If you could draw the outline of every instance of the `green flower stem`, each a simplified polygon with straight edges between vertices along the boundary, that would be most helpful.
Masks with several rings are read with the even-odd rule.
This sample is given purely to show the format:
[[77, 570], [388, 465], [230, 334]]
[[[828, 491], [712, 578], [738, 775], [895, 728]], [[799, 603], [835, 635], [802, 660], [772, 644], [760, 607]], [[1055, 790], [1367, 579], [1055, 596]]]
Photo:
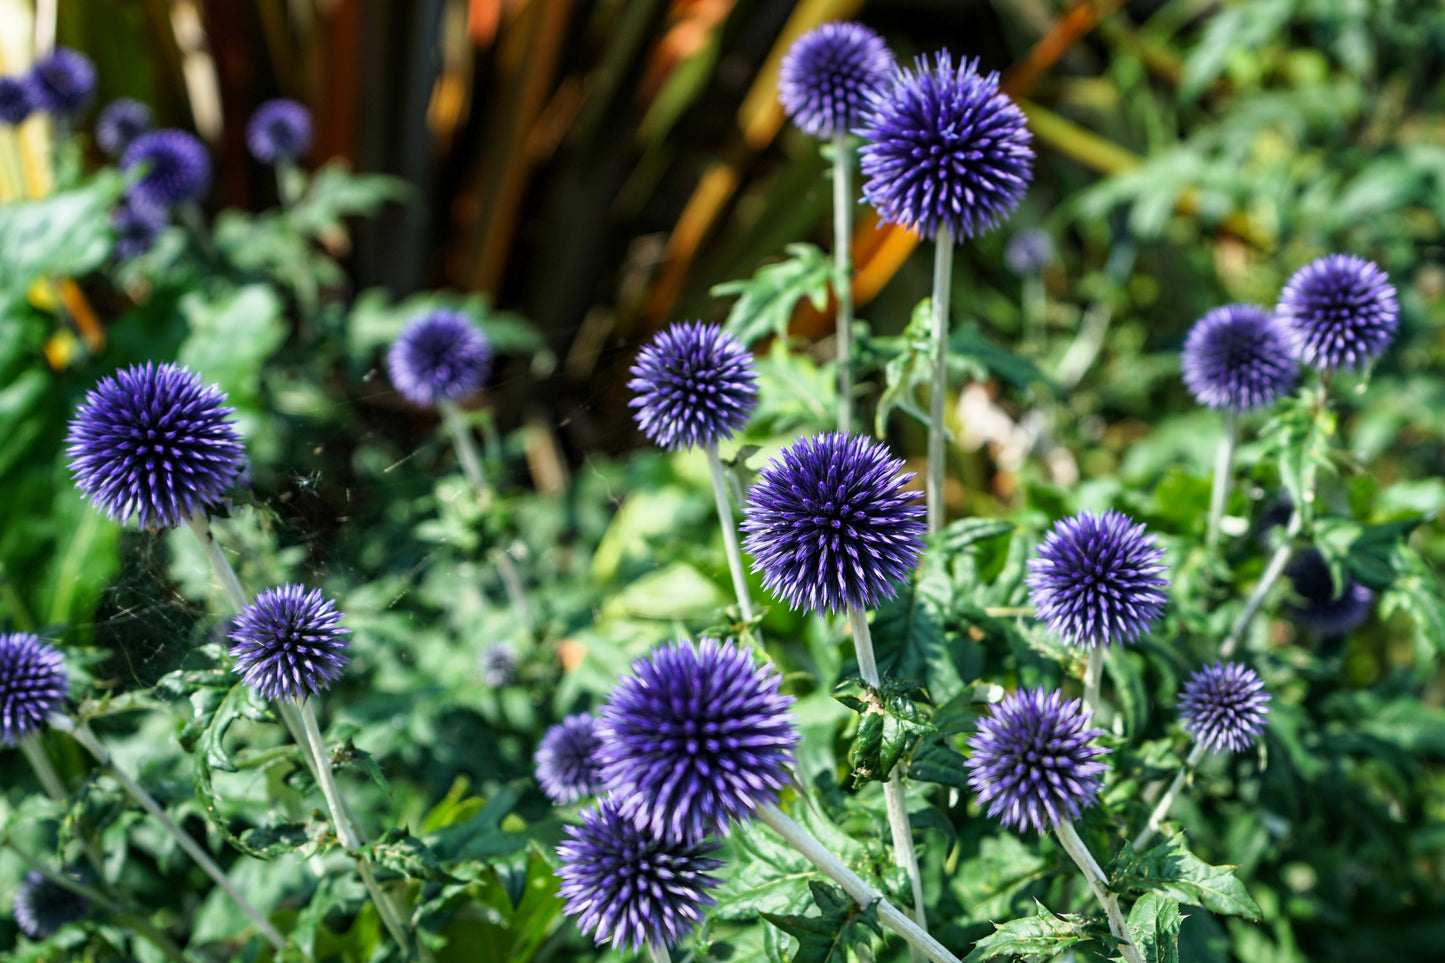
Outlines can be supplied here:
[[646, 945], [649, 958], [654, 963], [672, 963], [671, 955], [669, 950], [665, 944], [653, 940], [649, 940]]
[[1107, 877], [1078, 834], [1071, 822], [1060, 822], [1053, 827], [1057, 838], [1084, 875], [1090, 887], [1105, 911], [1111, 933], [1120, 941], [1120, 950], [1127, 963], [1144, 963], [1143, 958], [1130, 933], [1119, 905], [1117, 895], [1110, 891]]
[[1206, 751], [1204, 744], [1200, 742], [1195, 744], [1185, 762], [1169, 787], [1152, 812], [1146, 825], [1140, 833], [1134, 844], [1135, 851], [1141, 851], [1157, 831], [1180, 793], [1186, 781], [1202, 759]]
[[716, 444], [704, 445], [709, 466], [716, 506], [734, 589], [744, 620], [750, 622], [754, 613], [747, 586], [731, 504], [728, 494], [724, 471]]
[[39, 732], [33, 732], [20, 741], [19, 746], [35, 773], [45, 792], [55, 801], [63, 801], [68, 797], [68, 793], [40, 742]]
[[1233, 456], [1237, 434], [1237, 416], [1232, 410], [1225, 413], [1225, 426], [1216, 457], [1215, 470], [1211, 492], [1211, 504], [1208, 522], [1206, 545], [1210, 547], [1217, 545], [1220, 533], [1220, 526], [1231, 486]]
[[823, 873], [839, 884], [861, 908], [875, 908], [880, 921], [934, 963], [960, 963], [957, 957], [909, 917], [886, 900], [881, 893], [868, 884], [849, 868], [834, 854], [772, 803], [758, 805], [756, 817], [772, 829]]
[[179, 205], [174, 209], [178, 215], [179, 219], [193, 236], [206, 259], [213, 262], [218, 260], [219, 255], [205, 221], [204, 215], [198, 203], [194, 201], [188, 201]]
[[1262, 575], [1244, 609], [1236, 620], [1228, 635], [1221, 645], [1219, 652], [1220, 660], [1229, 658], [1242, 641], [1250, 624], [1262, 605], [1268, 592], [1283, 573], [1294, 551], [1293, 540], [1301, 528], [1302, 520], [1297, 509], [1292, 515], [1284, 539], [1270, 558]]
[[208, 853], [197, 844], [194, 839], [177, 825], [152, 796], [116, 764], [110, 754], [84, 724], [76, 725], [66, 717], [56, 716], [51, 721], [55, 727], [67, 732], [94, 757], [97, 761], [127, 792], [165, 830], [213, 881], [224, 891], [270, 943], [279, 951], [284, 951], [287, 945], [285, 939], [269, 920], [244, 897]]
[[1091, 647], [1084, 678], [1084, 708], [1092, 714], [1096, 714], [1099, 707], [1103, 665], [1104, 647], [1101, 643]]
[[214, 537], [207, 514], [198, 513], [186, 519], [188, 526], [199, 541], [236, 613], [239, 614], [249, 602], [248, 594], [242, 586], [227, 556]]
[[832, 144], [833, 160], [834, 292], [837, 304], [836, 339], [839, 387], [839, 431], [846, 435], [852, 432], [853, 410], [852, 342], [854, 315], [852, 288], [851, 240], [853, 203], [851, 183], [851, 152], [848, 146], [847, 132], [840, 130], [834, 134]]
[[[913, 919], [921, 929], [926, 929], [926, 911], [920, 871], [912, 836], [900, 766], [896, 766], [884, 784], [885, 801], [897, 865], [904, 870], [909, 878], [914, 906]], [[861, 606], [852, 605], [848, 612], [861, 674], [865, 682], [875, 689], [882, 687], [866, 615]], [[910, 954], [915, 957], [920, 951], [918, 947], [911, 945]]]
[[954, 239], [947, 225], [940, 225], [935, 242], [935, 254], [931, 309], [931, 325], [935, 357], [931, 383], [928, 446], [928, 480], [926, 494], [928, 531], [931, 535], [942, 529], [945, 517], [945, 405], [947, 386], [947, 370], [946, 355]]

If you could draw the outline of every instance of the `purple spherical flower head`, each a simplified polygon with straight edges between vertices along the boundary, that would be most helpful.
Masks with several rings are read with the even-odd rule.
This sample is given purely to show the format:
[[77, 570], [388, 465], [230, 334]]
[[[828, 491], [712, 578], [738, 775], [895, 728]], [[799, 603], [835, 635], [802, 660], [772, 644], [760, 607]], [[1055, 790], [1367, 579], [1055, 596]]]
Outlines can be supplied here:
[[731, 820], [749, 817], [758, 803], [772, 801], [786, 783], [798, 736], [789, 708], [793, 700], [779, 692], [780, 677], [774, 667], [757, 665], [748, 649], [706, 637], [696, 644], [684, 640], [660, 648], [632, 665], [632, 674], [619, 682], [597, 725], [602, 780], [620, 812], [652, 836], [697, 841], [709, 834], [726, 835]]
[[67, 452], [78, 489], [97, 508], [121, 524], [135, 516], [141, 528], [153, 530], [179, 526], [194, 514], [211, 509], [236, 479], [244, 463], [244, 450], [222, 393], [182, 366], [145, 364], [120, 371], [96, 384], [70, 423]]
[[517, 670], [517, 653], [513, 646], [506, 642], [498, 642], [487, 649], [478, 657], [478, 667], [485, 683], [492, 688], [502, 688], [516, 682]]
[[36, 107], [32, 85], [27, 77], [2, 77], [0, 81], [0, 123], [15, 125], [21, 123], [35, 111]]
[[1317, 549], [1309, 548], [1296, 554], [1287, 571], [1295, 591], [1304, 601], [1303, 606], [1291, 606], [1292, 613], [1299, 622], [1328, 636], [1344, 635], [1363, 623], [1371, 611], [1375, 593], [1349, 575], [1345, 575], [1342, 589], [1337, 596], [1328, 565]]
[[835, 612], [854, 606], [871, 606], [896, 594], [897, 584], [909, 576], [923, 550], [923, 508], [915, 504], [917, 493], [903, 487], [912, 474], [899, 475], [904, 462], [891, 456], [883, 445], [860, 436], [831, 433], [798, 441], [763, 468], [746, 504], [742, 529], [746, 533], [744, 547], [762, 573], [765, 587], [788, 602], [790, 607]]
[[95, 138], [98, 145], [110, 157], [121, 157], [136, 139], [150, 130], [152, 125], [152, 113], [149, 106], [133, 98], [118, 98], [103, 108], [95, 125]]
[[481, 387], [490, 371], [492, 356], [490, 344], [480, 329], [461, 313], [446, 309], [438, 309], [417, 317], [408, 323], [388, 352], [388, 365], [392, 383], [401, 394], [417, 406], [430, 407], [442, 401], [455, 401], [473, 393]]
[[979, 725], [976, 734], [968, 741], [973, 753], [967, 763], [970, 784], [991, 817], [1021, 830], [1031, 826], [1043, 834], [1058, 823], [1075, 820], [1083, 809], [1093, 805], [1102, 787], [1100, 776], [1108, 767], [1098, 760], [1110, 750], [1091, 744], [1104, 730], [1088, 728], [1092, 716], [1079, 700], [1065, 701], [1059, 691], [1020, 690], [1005, 697]]
[[1353, 255], [1333, 254], [1314, 261], [1297, 271], [1285, 285], [1277, 310], [1297, 354], [1304, 363], [1320, 370], [1359, 369], [1382, 354], [1395, 337], [1398, 323], [1398, 300], [1386, 274], [1375, 264]]
[[1133, 642], [1161, 617], [1167, 598], [1161, 590], [1170, 584], [1164, 576], [1164, 553], [1144, 527], [1118, 511], [1097, 514], [1086, 512], [1058, 522], [1038, 548], [1037, 557], [1030, 561], [1027, 582], [1037, 615], [1068, 644], [1089, 647]]
[[119, 261], [127, 261], [150, 251], [166, 225], [167, 219], [165, 210], [154, 206], [134, 196], [126, 196], [111, 213], [111, 222], [116, 234], [114, 256]]
[[142, 134], [125, 150], [120, 166], [125, 171], [144, 165], [147, 170], [132, 189], [152, 205], [168, 208], [183, 203], [199, 200], [207, 191], [211, 177], [211, 160], [203, 144], [191, 134], [175, 129], [163, 129]]
[[1230, 662], [1201, 667], [1187, 680], [1180, 694], [1179, 713], [1186, 731], [1209, 751], [1240, 752], [1254, 744], [1263, 730], [1269, 708], [1270, 696], [1264, 690], [1264, 683], [1253, 670], [1239, 663]]
[[45, 725], [50, 715], [61, 708], [67, 693], [67, 675], [63, 656], [59, 650], [28, 633], [0, 633], [0, 745], [13, 746]]
[[1287, 334], [1271, 313], [1264, 308], [1247, 304], [1235, 304], [1217, 308], [1204, 315], [1191, 329], [1184, 344], [1181, 362], [1184, 383], [1197, 402], [1210, 408], [1238, 413], [1270, 405], [1293, 388], [1297, 370], [1297, 362]]
[[782, 60], [779, 81], [780, 100], [789, 118], [808, 135], [826, 138], [847, 132], [859, 124], [867, 105], [887, 84], [895, 68], [894, 58], [881, 37], [869, 28], [850, 22], [825, 23], [805, 34], [793, 43]]
[[738, 340], [718, 326], [697, 322], [673, 324], [644, 346], [630, 372], [629, 388], [635, 393], [630, 403], [638, 426], [656, 445], [673, 450], [717, 444], [745, 425], [757, 403], [757, 374], [752, 356]]
[[703, 907], [716, 904], [708, 892], [721, 882], [708, 874], [723, 864], [707, 855], [719, 849], [715, 844], [669, 840], [650, 835], [621, 814], [611, 800], [605, 800], [581, 812], [582, 825], [566, 827], [567, 838], [558, 846], [560, 895], [565, 901], [564, 912], [576, 918], [579, 928], [593, 937], [599, 945], [609, 942], [619, 948], [630, 946], [634, 951], [651, 942], [666, 947], [676, 943], [701, 921]]
[[87, 57], [72, 49], [61, 47], [56, 49], [48, 56], [35, 62], [31, 71], [34, 95], [38, 106], [54, 114], [73, 115], [83, 109], [94, 93], [96, 85], [96, 72], [93, 64]]
[[932, 240], [944, 226], [956, 237], [970, 237], [994, 228], [1017, 207], [1032, 176], [1033, 152], [1024, 114], [998, 87], [998, 73], [979, 74], [976, 60], [964, 60], [956, 66], [946, 51], [931, 65], [921, 57], [912, 70], [899, 71], [890, 87], [872, 104], [860, 133], [868, 140], [860, 154], [865, 196], [886, 222], [902, 225]]
[[537, 780], [550, 801], [560, 805], [603, 792], [598, 754], [601, 743], [596, 731], [596, 721], [589, 713], [571, 715], [550, 728], [543, 737], [534, 756]]
[[1015, 233], [1010, 239], [1005, 249], [1005, 263], [1012, 272], [1021, 277], [1026, 277], [1039, 274], [1053, 261], [1056, 255], [1055, 245], [1050, 235], [1041, 228], [1033, 227]]
[[300, 700], [328, 689], [350, 660], [346, 637], [350, 630], [340, 626], [341, 612], [318, 590], [293, 583], [264, 591], [237, 616], [230, 633], [231, 655], [237, 659], [233, 669], [261, 698]]
[[[32, 870], [25, 876], [14, 897], [13, 914], [17, 927], [31, 939], [39, 941], [47, 939], [68, 924], [86, 918], [91, 906], [86, 898], [48, 879], [37, 870]], [[84, 882], [82, 874], [70, 873], [75, 878]]]
[[246, 130], [247, 147], [254, 158], [264, 164], [273, 164], [284, 161], [293, 161], [306, 153], [312, 141], [312, 121], [309, 111], [297, 101], [282, 98], [270, 100], [260, 105], [251, 117]]

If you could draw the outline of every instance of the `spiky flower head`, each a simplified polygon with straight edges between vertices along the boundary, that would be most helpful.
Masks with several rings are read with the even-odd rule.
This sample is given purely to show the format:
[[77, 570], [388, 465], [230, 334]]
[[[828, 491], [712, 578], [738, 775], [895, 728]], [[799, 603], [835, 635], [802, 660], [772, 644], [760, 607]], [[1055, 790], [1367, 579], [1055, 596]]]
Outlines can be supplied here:
[[1299, 622], [1328, 636], [1344, 635], [1363, 623], [1370, 614], [1375, 593], [1346, 572], [1338, 595], [1328, 565], [1319, 551], [1309, 547], [1297, 553], [1286, 570], [1296, 593], [1305, 603], [1289, 608]]
[[742, 529], [746, 533], [744, 547], [763, 576], [764, 585], [794, 608], [836, 612], [855, 606], [872, 606], [897, 594], [897, 584], [907, 579], [923, 550], [923, 508], [916, 504], [917, 493], [904, 487], [913, 474], [899, 474], [904, 462], [891, 456], [885, 446], [864, 437], [831, 433], [798, 441], [763, 468], [746, 504]]
[[126, 195], [111, 213], [111, 224], [117, 234], [114, 255], [118, 261], [127, 261], [149, 252], [167, 224], [166, 210], [154, 206], [132, 195]]
[[586, 712], [569, 716], [545, 732], [534, 755], [537, 779], [548, 798], [558, 805], [570, 803], [582, 798], [599, 794], [603, 791], [598, 754], [601, 745], [594, 717]]
[[1098, 514], [1087, 512], [1059, 521], [1038, 548], [1036, 557], [1028, 562], [1030, 573], [1026, 580], [1037, 615], [1068, 644], [1086, 647], [1132, 643], [1161, 617], [1168, 597], [1160, 590], [1167, 587], [1163, 550], [1143, 526], [1117, 511]]
[[37, 106], [55, 114], [69, 116], [80, 112], [93, 96], [96, 86], [96, 72], [93, 64], [87, 57], [72, 49], [58, 47], [48, 56], [36, 61], [31, 68], [32, 87]]
[[968, 743], [973, 752], [965, 766], [970, 770], [969, 782], [990, 816], [1021, 830], [1031, 826], [1042, 834], [1058, 823], [1075, 820], [1083, 809], [1093, 806], [1103, 785], [1100, 776], [1108, 767], [1098, 760], [1110, 751], [1092, 743], [1104, 730], [1089, 727], [1091, 714], [1079, 700], [1065, 701], [1060, 692], [1041, 689], [1021, 690], [1006, 696], [980, 724]]
[[757, 404], [757, 373], [751, 353], [735, 338], [718, 326], [697, 322], [677, 323], [662, 331], [642, 349], [630, 372], [629, 388], [635, 393], [629, 404], [636, 409], [633, 417], [646, 436], [659, 446], [673, 450], [717, 444], [744, 426]]
[[253, 113], [246, 130], [247, 147], [254, 158], [264, 164], [274, 164], [284, 161], [293, 161], [306, 153], [312, 142], [312, 120], [309, 111], [299, 103], [291, 99], [279, 98], [264, 102]]
[[[17, 927], [30, 939], [39, 941], [47, 939], [67, 924], [84, 919], [90, 911], [89, 901], [84, 897], [50, 880], [37, 870], [32, 870], [25, 876], [14, 897], [13, 912]], [[84, 881], [79, 873], [71, 873], [73, 877]]]
[[1015, 233], [1006, 244], [1004, 256], [1006, 265], [1015, 274], [1021, 277], [1026, 277], [1040, 274], [1056, 257], [1056, 248], [1050, 235], [1040, 227], [1030, 227]]
[[319, 591], [296, 583], [263, 591], [237, 617], [230, 632], [232, 656], [237, 660], [232, 668], [248, 686], [265, 699], [289, 699], [298, 701], [328, 689], [349, 662], [348, 630], [340, 625], [341, 614], [333, 602]]
[[193, 135], [177, 129], [163, 129], [145, 133], [136, 138], [125, 151], [120, 166], [127, 171], [144, 165], [146, 171], [132, 189], [152, 205], [166, 208], [198, 200], [206, 193], [210, 183], [212, 170], [210, 157], [203, 144]]
[[631, 674], [620, 681], [602, 712], [597, 729], [602, 780], [620, 812], [652, 836], [697, 841], [709, 834], [726, 835], [730, 820], [748, 818], [760, 802], [771, 801], [787, 782], [798, 734], [789, 708], [793, 699], [779, 692], [780, 676], [771, 665], [758, 665], [747, 648], [705, 637], [698, 642], [682, 641], [665, 645], [633, 663]]
[[1396, 291], [1385, 272], [1373, 263], [1353, 255], [1331, 254], [1309, 263], [1294, 274], [1283, 289], [1277, 310], [1299, 359], [1317, 370], [1360, 369], [1383, 353], [1395, 337], [1398, 325], [1398, 304]]
[[1235, 304], [1212, 309], [1194, 324], [1185, 340], [1181, 362], [1184, 383], [1198, 403], [1214, 409], [1239, 413], [1269, 405], [1293, 388], [1298, 364], [1286, 332], [1269, 310], [1251, 304]]
[[635, 950], [650, 942], [664, 947], [677, 943], [701, 921], [703, 908], [716, 903], [708, 893], [721, 882], [709, 874], [723, 863], [707, 855], [719, 849], [716, 844], [671, 840], [650, 834], [620, 813], [612, 801], [605, 800], [581, 812], [582, 825], [566, 827], [567, 838], [558, 846], [560, 895], [565, 901], [564, 912], [576, 918], [578, 926], [600, 945], [606, 943]]
[[1253, 670], [1239, 663], [1230, 662], [1204, 666], [1191, 675], [1182, 688], [1179, 701], [1179, 714], [1186, 731], [1209, 751], [1240, 752], [1252, 746], [1264, 729], [1270, 701], [1263, 682]]
[[111, 519], [124, 523], [134, 516], [142, 528], [152, 530], [178, 526], [191, 516], [215, 506], [240, 473], [245, 453], [224, 395], [184, 367], [145, 363], [104, 378], [91, 390], [71, 421], [67, 438], [71, 472], [82, 495]]
[[455, 401], [473, 393], [481, 387], [490, 371], [493, 352], [484, 334], [467, 316], [449, 309], [436, 309], [420, 315], [408, 323], [388, 352], [388, 366], [392, 383], [403, 396], [418, 406], [431, 407], [442, 401]]
[[67, 692], [67, 674], [63, 655], [54, 647], [27, 633], [0, 633], [0, 745], [12, 746], [46, 725], [50, 715], [62, 708]]
[[861, 133], [868, 141], [860, 152], [865, 196], [885, 222], [899, 224], [932, 240], [944, 226], [957, 238], [967, 238], [993, 229], [1017, 207], [1032, 177], [1033, 152], [1024, 114], [998, 87], [998, 73], [979, 74], [977, 60], [963, 60], [956, 65], [945, 51], [931, 63], [920, 57], [912, 69], [897, 71], [890, 87], [872, 104]]
[[36, 105], [32, 85], [28, 77], [0, 77], [0, 123], [15, 125], [24, 121], [35, 111]]
[[853, 22], [834, 22], [824, 24], [805, 34], [793, 43], [782, 60], [779, 79], [780, 100], [789, 118], [808, 135], [824, 138], [847, 132], [859, 124], [867, 105], [888, 83], [895, 66], [894, 58], [882, 38], [869, 28]]
[[517, 655], [513, 646], [506, 642], [499, 642], [486, 649], [478, 658], [479, 669], [486, 684], [493, 688], [500, 688], [510, 685], [516, 680], [517, 668]]
[[152, 112], [149, 106], [133, 98], [119, 98], [108, 104], [101, 112], [95, 126], [95, 139], [101, 150], [111, 157], [121, 157], [136, 139], [150, 130], [152, 126]]

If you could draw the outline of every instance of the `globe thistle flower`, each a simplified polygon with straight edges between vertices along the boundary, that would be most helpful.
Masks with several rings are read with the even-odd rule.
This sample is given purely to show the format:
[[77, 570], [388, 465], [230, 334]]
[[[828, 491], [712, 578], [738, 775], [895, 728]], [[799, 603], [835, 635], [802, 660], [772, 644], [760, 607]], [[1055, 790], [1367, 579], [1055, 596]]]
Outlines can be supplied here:
[[1029, 277], [1039, 274], [1055, 259], [1056, 253], [1054, 242], [1048, 233], [1040, 228], [1034, 227], [1025, 229], [1014, 234], [1006, 245], [1004, 255], [1005, 262], [1010, 271], [1021, 277]]
[[328, 689], [339, 676], [350, 659], [346, 637], [350, 630], [340, 626], [341, 612], [318, 590], [293, 583], [264, 591], [238, 615], [230, 633], [231, 655], [237, 659], [233, 669], [261, 698], [300, 700]]
[[126, 196], [111, 213], [111, 222], [116, 234], [114, 253], [116, 260], [124, 262], [150, 252], [167, 223], [166, 212], [133, 196]]
[[780, 677], [774, 667], [756, 665], [748, 649], [704, 637], [698, 644], [681, 640], [633, 663], [631, 675], [619, 681], [598, 723], [600, 777], [620, 812], [653, 837], [697, 841], [709, 834], [726, 835], [729, 820], [749, 817], [759, 802], [771, 801], [786, 783], [798, 735], [789, 708], [793, 699], [779, 692]]
[[998, 88], [998, 73], [979, 74], [977, 60], [963, 60], [956, 66], [947, 52], [938, 54], [931, 67], [926, 57], [917, 60], [913, 69], [898, 71], [890, 87], [872, 105], [861, 132], [868, 141], [860, 153], [865, 197], [884, 221], [904, 226], [931, 240], [945, 226], [954, 237], [971, 237], [995, 227], [1017, 207], [1032, 176], [1031, 138], [1023, 112]]
[[511, 684], [516, 680], [517, 666], [517, 656], [514, 648], [506, 642], [500, 642], [483, 651], [478, 659], [478, 666], [484, 681], [490, 688], [502, 688]]
[[596, 731], [596, 722], [590, 714], [583, 713], [566, 717], [562, 722], [549, 728], [543, 737], [534, 755], [537, 779], [548, 798], [558, 805], [568, 804], [584, 797], [597, 795], [603, 791], [598, 755], [601, 743]]
[[1108, 767], [1098, 759], [1110, 751], [1092, 743], [1104, 730], [1089, 727], [1092, 714], [1077, 700], [1065, 701], [1059, 691], [1021, 690], [1005, 697], [979, 725], [970, 741], [969, 782], [990, 816], [1020, 830], [1031, 826], [1042, 834], [1060, 822], [1073, 822], [1084, 808], [1093, 806], [1102, 787], [1100, 776]]
[[1111, 511], [1100, 514], [1086, 512], [1058, 522], [1046, 537], [1029, 564], [1030, 573], [1026, 580], [1037, 615], [1067, 643], [1087, 648], [1130, 643], [1144, 633], [1162, 616], [1167, 597], [1159, 590], [1167, 587], [1163, 550], [1156, 545], [1155, 537], [1122, 513]]
[[576, 918], [579, 927], [600, 945], [609, 942], [619, 948], [629, 946], [636, 951], [649, 942], [667, 947], [679, 941], [701, 921], [703, 908], [716, 903], [708, 893], [721, 882], [709, 874], [723, 863], [707, 855], [719, 849], [715, 844], [681, 842], [652, 836], [621, 815], [612, 802], [605, 800], [581, 813], [582, 825], [565, 827], [568, 838], [558, 846], [560, 895], [565, 901], [564, 912]]
[[0, 123], [18, 125], [30, 116], [36, 108], [33, 90], [27, 77], [2, 77], [0, 81]]
[[828, 138], [857, 126], [869, 101], [886, 86], [895, 68], [894, 58], [881, 37], [867, 27], [851, 22], [825, 23], [805, 34], [793, 43], [782, 60], [779, 79], [780, 100], [789, 118], [804, 132], [815, 137]]
[[464, 314], [446, 309], [437, 309], [421, 315], [410, 321], [388, 352], [388, 365], [392, 383], [403, 396], [418, 406], [429, 407], [443, 401], [455, 401], [473, 393], [481, 387], [490, 371], [493, 352], [486, 337]]
[[101, 112], [95, 126], [95, 139], [101, 150], [111, 157], [120, 157], [137, 138], [151, 130], [152, 124], [152, 113], [149, 106], [133, 98], [120, 98], [108, 104]]
[[73, 49], [58, 47], [48, 56], [35, 62], [31, 70], [32, 88], [37, 106], [57, 115], [69, 116], [79, 113], [93, 96], [96, 86], [96, 73], [93, 63], [86, 57]]
[[54, 647], [27, 633], [0, 633], [0, 745], [13, 746], [44, 726], [51, 714], [61, 709], [67, 694], [67, 674], [63, 655]]
[[264, 164], [274, 164], [285, 161], [293, 161], [306, 153], [312, 142], [312, 123], [309, 111], [295, 100], [281, 98], [267, 101], [260, 105], [252, 115], [246, 128], [246, 141], [248, 149], [254, 158]]
[[175, 129], [164, 129], [145, 133], [136, 138], [124, 152], [120, 167], [128, 171], [143, 165], [146, 171], [132, 189], [146, 201], [155, 206], [166, 208], [199, 200], [208, 190], [212, 171], [210, 158], [203, 144], [191, 134]]
[[923, 509], [914, 503], [917, 494], [904, 488], [912, 473], [900, 475], [903, 460], [892, 458], [884, 446], [863, 437], [832, 433], [796, 442], [763, 469], [749, 496], [743, 523], [744, 547], [762, 573], [765, 587], [788, 602], [790, 607], [837, 612], [853, 606], [871, 606], [896, 595], [896, 584], [906, 579], [922, 553]]
[[1187, 732], [1208, 750], [1220, 752], [1240, 752], [1254, 744], [1263, 730], [1269, 708], [1270, 696], [1264, 690], [1264, 683], [1253, 670], [1239, 663], [1229, 662], [1199, 668], [1184, 684], [1179, 701], [1180, 718]]
[[1197, 402], [1210, 408], [1238, 413], [1270, 405], [1294, 387], [1297, 364], [1288, 336], [1268, 310], [1250, 304], [1235, 304], [1217, 308], [1207, 313], [1191, 328], [1184, 345], [1181, 362], [1184, 383]]
[[[38, 941], [47, 939], [67, 924], [83, 919], [89, 914], [90, 904], [86, 898], [47, 878], [37, 870], [32, 870], [25, 876], [14, 897], [13, 914], [17, 927], [30, 939]], [[70, 874], [77, 879], [83, 881], [81, 874]]]
[[70, 422], [67, 448], [71, 470], [81, 494], [110, 518], [123, 523], [135, 516], [142, 529], [172, 528], [216, 505], [242, 469], [245, 452], [223, 395], [215, 386], [206, 387], [197, 375], [180, 366], [144, 364], [123, 370], [98, 382]]
[[1309, 547], [1297, 553], [1286, 570], [1296, 593], [1303, 601], [1302, 605], [1291, 606], [1291, 612], [1299, 622], [1328, 636], [1344, 635], [1356, 628], [1368, 618], [1374, 598], [1374, 593], [1347, 573], [1341, 590], [1337, 596], [1328, 565], [1318, 550]]
[[1277, 310], [1297, 354], [1304, 363], [1319, 370], [1359, 369], [1382, 354], [1395, 337], [1398, 323], [1398, 303], [1395, 289], [1386, 275], [1376, 264], [1352, 255], [1332, 254], [1309, 263], [1292, 276], [1283, 290]]
[[677, 323], [659, 333], [651, 343], [644, 346], [630, 372], [629, 388], [636, 394], [630, 402], [638, 426], [654, 444], [673, 450], [717, 444], [744, 426], [757, 404], [757, 376], [752, 356], [740, 342], [718, 326], [697, 322]]

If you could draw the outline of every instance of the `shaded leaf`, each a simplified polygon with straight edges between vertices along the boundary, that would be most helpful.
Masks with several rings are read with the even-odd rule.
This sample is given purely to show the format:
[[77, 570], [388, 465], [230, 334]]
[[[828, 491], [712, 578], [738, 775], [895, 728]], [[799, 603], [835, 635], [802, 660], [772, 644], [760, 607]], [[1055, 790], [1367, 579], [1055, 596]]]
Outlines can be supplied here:
[[1179, 963], [1179, 935], [1182, 918], [1177, 900], [1155, 893], [1147, 893], [1136, 901], [1130, 912], [1127, 924], [1131, 935], [1147, 963]]
[[1260, 909], [1241, 881], [1234, 876], [1232, 866], [1211, 866], [1186, 849], [1184, 838], [1181, 832], [1142, 853], [1135, 853], [1132, 846], [1126, 845], [1109, 874], [1115, 889], [1121, 892], [1146, 893], [1153, 892], [1187, 904], [1201, 906], [1216, 913], [1255, 919], [1260, 917]]
[[799, 243], [787, 246], [788, 259], [761, 267], [751, 279], [734, 281], [716, 285], [710, 291], [714, 297], [738, 296], [724, 324], [725, 329], [748, 346], [769, 334], [786, 339], [789, 322], [797, 302], [806, 296], [819, 311], [826, 307], [833, 266], [829, 257], [815, 245]]
[[870, 938], [861, 929], [866, 928], [881, 936], [875, 907], [861, 908], [839, 888], [813, 879], [809, 884], [814, 903], [821, 912], [815, 916], [761, 913], [762, 918], [797, 939], [799, 944], [792, 963], [847, 963], [850, 949]]

